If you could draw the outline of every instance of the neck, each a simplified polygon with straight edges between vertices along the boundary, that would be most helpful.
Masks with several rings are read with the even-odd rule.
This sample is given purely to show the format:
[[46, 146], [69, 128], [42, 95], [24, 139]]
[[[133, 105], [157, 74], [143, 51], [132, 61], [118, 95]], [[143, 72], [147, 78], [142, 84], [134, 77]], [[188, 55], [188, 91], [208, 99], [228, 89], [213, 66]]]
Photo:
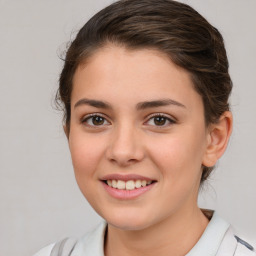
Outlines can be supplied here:
[[165, 255], [185, 255], [190, 251], [200, 238], [204, 231], [209, 221], [199, 208], [195, 207], [190, 211], [182, 211], [156, 224], [142, 230], [122, 230], [108, 224], [108, 230], [105, 242], [105, 256], [140, 256], [142, 255], [147, 256], [156, 255], [160, 256]]

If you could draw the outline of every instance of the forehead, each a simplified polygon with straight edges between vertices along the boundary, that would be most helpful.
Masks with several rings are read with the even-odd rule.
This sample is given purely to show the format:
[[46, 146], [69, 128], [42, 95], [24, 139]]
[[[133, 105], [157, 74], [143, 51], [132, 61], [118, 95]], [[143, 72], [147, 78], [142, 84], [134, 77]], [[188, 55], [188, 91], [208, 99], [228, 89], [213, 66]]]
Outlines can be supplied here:
[[93, 98], [97, 97], [117, 101], [118, 97], [122, 100], [130, 99], [139, 101], [148, 100], [152, 98], [163, 98], [167, 95], [175, 100], [183, 101], [188, 100], [193, 96], [193, 100], [201, 101], [201, 96], [195, 91], [189, 72], [174, 64], [167, 55], [157, 50], [152, 49], [130, 50], [126, 48], [111, 45], [107, 45], [97, 51], [88, 59], [78, 67], [75, 73], [73, 81], [73, 89], [71, 101], [79, 100], [81, 96]]

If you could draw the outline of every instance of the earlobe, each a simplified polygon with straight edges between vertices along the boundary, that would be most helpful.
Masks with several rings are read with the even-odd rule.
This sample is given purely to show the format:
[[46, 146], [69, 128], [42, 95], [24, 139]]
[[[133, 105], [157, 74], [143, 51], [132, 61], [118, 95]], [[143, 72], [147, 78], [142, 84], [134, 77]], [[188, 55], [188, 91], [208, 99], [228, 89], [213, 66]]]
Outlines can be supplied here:
[[232, 130], [233, 120], [232, 113], [229, 111], [225, 111], [221, 116], [218, 122], [210, 125], [209, 128], [208, 136], [207, 140], [207, 146], [202, 164], [207, 167], [211, 167], [215, 165], [218, 159], [222, 156], [226, 149]]

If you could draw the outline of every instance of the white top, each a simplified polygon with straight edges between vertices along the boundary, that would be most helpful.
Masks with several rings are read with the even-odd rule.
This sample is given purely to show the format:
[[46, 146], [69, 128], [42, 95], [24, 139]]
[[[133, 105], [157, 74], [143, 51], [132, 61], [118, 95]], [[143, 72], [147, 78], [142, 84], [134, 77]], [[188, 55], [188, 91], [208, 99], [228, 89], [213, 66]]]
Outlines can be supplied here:
[[[199, 240], [186, 256], [256, 256], [255, 252], [253, 251], [249, 244], [238, 238], [234, 236], [229, 224], [215, 213], [214, 213], [208, 225], [203, 234]], [[92, 231], [88, 233], [84, 236], [78, 240], [73, 251], [72, 250], [71, 256], [104, 256], [104, 239], [105, 231], [107, 226], [106, 222], [102, 222]], [[52, 248], [54, 247], [54, 243], [37, 252], [34, 256], [50, 256]]]

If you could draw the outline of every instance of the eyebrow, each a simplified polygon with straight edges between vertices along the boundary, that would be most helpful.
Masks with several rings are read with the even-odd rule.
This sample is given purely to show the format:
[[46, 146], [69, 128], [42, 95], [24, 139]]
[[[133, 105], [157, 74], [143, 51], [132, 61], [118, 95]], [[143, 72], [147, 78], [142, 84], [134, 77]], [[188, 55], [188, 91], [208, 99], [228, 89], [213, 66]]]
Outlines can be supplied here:
[[[141, 110], [155, 107], [159, 107], [163, 106], [174, 105], [180, 107], [187, 108], [183, 104], [177, 101], [170, 99], [159, 99], [161, 100], [146, 101], [136, 104], [136, 108], [137, 110]], [[98, 100], [84, 98], [78, 101], [77, 101], [73, 108], [75, 108], [82, 105], [87, 105], [98, 108], [108, 109], [112, 109], [111, 105], [108, 103], [107, 102]]]
[[159, 99], [161, 100], [148, 101], [142, 102], [137, 104], [136, 107], [137, 110], [141, 110], [149, 108], [158, 107], [164, 106], [173, 105], [181, 107], [186, 108], [183, 104], [177, 101], [170, 99]]
[[80, 100], [74, 105], [74, 109], [75, 108], [82, 105], [87, 105], [92, 106], [97, 108], [110, 109], [112, 108], [109, 103], [102, 101], [92, 99], [88, 99], [84, 98]]

